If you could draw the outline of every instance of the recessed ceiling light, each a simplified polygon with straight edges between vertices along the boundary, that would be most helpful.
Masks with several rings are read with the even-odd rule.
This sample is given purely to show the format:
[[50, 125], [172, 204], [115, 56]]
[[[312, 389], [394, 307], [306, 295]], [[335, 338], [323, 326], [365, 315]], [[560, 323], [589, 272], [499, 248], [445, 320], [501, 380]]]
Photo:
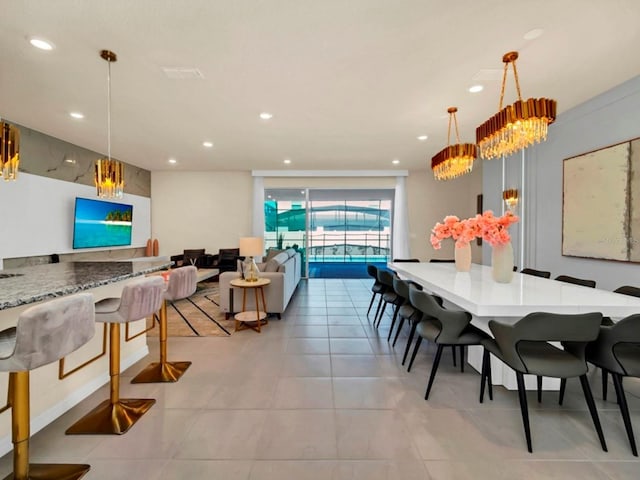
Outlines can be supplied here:
[[214, 144], [212, 142], [208, 141], [205, 141], [201, 144], [205, 147], [208, 148], [212, 148]]
[[428, 136], [426, 135], [421, 135], [417, 137], [418, 140], [423, 141], [424, 141], [428, 139]]
[[544, 33], [544, 29], [537, 28], [529, 31], [524, 34], [523, 37], [526, 40], [533, 40], [539, 38]]
[[484, 89], [483, 85], [473, 85], [467, 90], [471, 93], [476, 93], [480, 92]]
[[68, 164], [76, 164], [76, 160], [74, 158], [68, 157], [64, 159], [64, 162]]
[[72, 118], [77, 119], [83, 119], [85, 115], [79, 112], [70, 112], [69, 114]]
[[393, 159], [392, 162], [392, 164], [398, 164], [400, 163], [399, 159]]
[[172, 158], [168, 160], [168, 163], [172, 164], [176, 164], [177, 162], [177, 160]]
[[49, 51], [53, 49], [54, 47], [52, 43], [43, 39], [39, 38], [31, 37], [29, 40], [30, 44], [35, 47], [39, 49]]
[[268, 120], [272, 118], [274, 116], [270, 113], [266, 112], [261, 112], [263, 113], [260, 113], [259, 117], [264, 120]]
[[290, 164], [291, 162], [291, 160], [289, 159], [284, 159], [283, 162], [285, 164]]

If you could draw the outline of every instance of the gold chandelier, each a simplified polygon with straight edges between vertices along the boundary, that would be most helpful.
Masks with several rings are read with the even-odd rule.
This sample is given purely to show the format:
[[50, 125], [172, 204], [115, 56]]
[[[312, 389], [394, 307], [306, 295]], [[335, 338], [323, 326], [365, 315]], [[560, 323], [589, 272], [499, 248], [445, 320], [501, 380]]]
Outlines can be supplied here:
[[[518, 52], [507, 52], [503, 57], [504, 68], [499, 107], [499, 111], [476, 129], [476, 138], [481, 158], [490, 159], [510, 154], [534, 144], [546, 140], [548, 127], [555, 120], [557, 101], [545, 98], [529, 98], [526, 102], [522, 100], [521, 92], [515, 63], [518, 57]], [[508, 67], [512, 65], [518, 97], [517, 101], [511, 105], [502, 108]]]
[[[439, 180], [449, 180], [463, 175], [472, 171], [473, 163], [477, 155], [476, 144], [460, 144], [457, 119], [456, 117], [457, 107], [448, 108], [449, 117], [447, 146], [432, 158], [431, 165], [435, 178]], [[450, 146], [451, 124], [453, 119], [455, 127], [456, 139], [457, 143]]]
[[114, 52], [107, 50], [100, 51], [100, 57], [108, 62], [108, 88], [107, 121], [108, 157], [96, 160], [95, 165], [95, 182], [98, 197], [107, 198], [122, 198], [124, 191], [124, 166], [121, 162], [111, 158], [111, 63], [117, 61], [117, 57]]
[[0, 177], [7, 181], [16, 180], [18, 175], [19, 159], [19, 153], [20, 133], [18, 128], [5, 122], [0, 121]]

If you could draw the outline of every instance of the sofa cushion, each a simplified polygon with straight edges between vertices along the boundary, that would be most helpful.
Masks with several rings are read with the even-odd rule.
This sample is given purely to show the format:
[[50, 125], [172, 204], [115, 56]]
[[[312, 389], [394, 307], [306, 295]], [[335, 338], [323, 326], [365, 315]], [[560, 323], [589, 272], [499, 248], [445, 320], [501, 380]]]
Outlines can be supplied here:
[[277, 272], [281, 264], [287, 261], [289, 257], [286, 252], [281, 252], [265, 263], [264, 270], [266, 272]]
[[267, 254], [264, 260], [265, 263], [272, 259], [273, 258], [280, 253], [281, 253], [285, 250], [282, 250], [274, 248], [270, 248], [267, 250]]

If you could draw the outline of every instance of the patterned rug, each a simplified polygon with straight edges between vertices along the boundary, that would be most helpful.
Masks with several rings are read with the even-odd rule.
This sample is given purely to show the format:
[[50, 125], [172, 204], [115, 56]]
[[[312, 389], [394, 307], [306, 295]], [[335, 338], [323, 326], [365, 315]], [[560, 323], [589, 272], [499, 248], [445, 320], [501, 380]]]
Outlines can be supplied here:
[[[167, 305], [168, 323], [168, 336], [228, 336], [234, 331], [234, 319], [225, 320], [225, 314], [219, 311], [219, 284], [215, 282], [200, 282], [196, 291], [190, 298], [177, 301]], [[147, 333], [148, 336], [158, 336], [159, 332], [158, 325]], [[147, 328], [151, 325], [150, 317], [147, 321]]]

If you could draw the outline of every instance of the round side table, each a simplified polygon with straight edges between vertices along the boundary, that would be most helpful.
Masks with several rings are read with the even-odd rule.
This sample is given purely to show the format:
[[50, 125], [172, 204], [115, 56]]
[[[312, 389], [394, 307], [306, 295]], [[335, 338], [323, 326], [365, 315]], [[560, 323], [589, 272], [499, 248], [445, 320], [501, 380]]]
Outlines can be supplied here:
[[[261, 332], [261, 326], [268, 324], [267, 313], [267, 309], [263, 287], [270, 284], [272, 280], [265, 278], [260, 278], [256, 281], [248, 281], [238, 278], [230, 281], [231, 286], [237, 288], [241, 288], [243, 292], [242, 312], [235, 314], [235, 331], [251, 328], [259, 333]], [[255, 306], [256, 310], [246, 311], [246, 304], [247, 290], [253, 289], [255, 297]], [[260, 298], [262, 301], [262, 310], [260, 307]]]

